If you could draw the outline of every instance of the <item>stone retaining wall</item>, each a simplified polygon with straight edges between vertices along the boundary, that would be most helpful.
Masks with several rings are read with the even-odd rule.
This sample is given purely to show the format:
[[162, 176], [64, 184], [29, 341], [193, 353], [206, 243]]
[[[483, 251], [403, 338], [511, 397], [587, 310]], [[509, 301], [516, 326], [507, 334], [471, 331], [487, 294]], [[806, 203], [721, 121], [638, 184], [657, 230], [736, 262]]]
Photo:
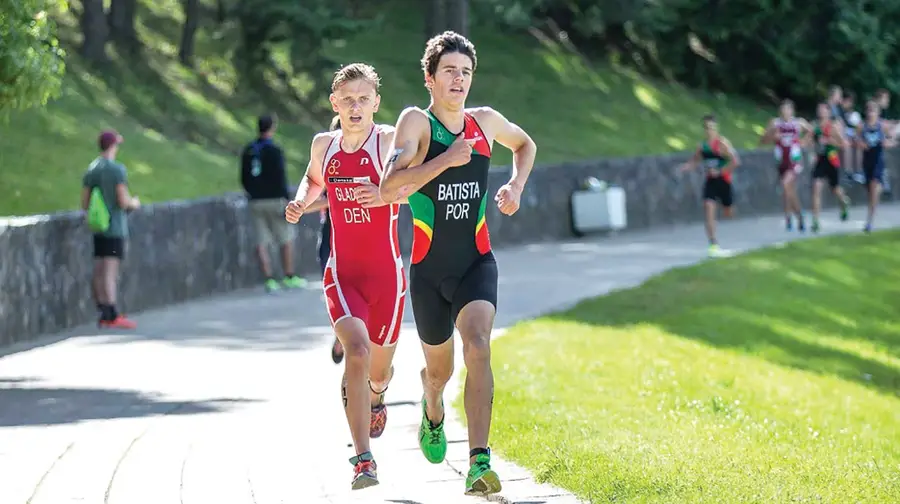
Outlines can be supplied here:
[[[133, 236], [123, 265], [120, 306], [128, 313], [261, 284], [246, 203], [238, 194], [200, 200], [171, 202], [146, 206], [129, 217]], [[52, 215], [0, 220], [0, 346], [93, 321], [96, 312], [90, 297], [91, 239], [79, 213], [71, 212]], [[686, 159], [685, 154], [575, 162], [535, 169], [523, 196], [521, 209], [514, 217], [501, 216], [494, 205], [489, 206], [488, 222], [493, 246], [571, 238], [570, 195], [586, 176], [594, 176], [625, 188], [629, 230], [702, 220], [701, 201], [702, 174], [675, 175], [675, 166]], [[735, 175], [735, 193], [738, 216], [778, 213], [782, 209], [771, 152], [743, 152], [743, 164]], [[298, 271], [312, 278], [319, 276], [315, 250], [319, 222], [318, 215], [305, 215], [298, 227], [296, 258]], [[404, 208], [400, 223], [402, 248], [407, 255], [412, 240], [409, 210]], [[491, 172], [489, 190], [493, 192], [509, 178], [509, 169], [499, 169]], [[888, 152], [888, 168], [894, 181], [900, 182], [897, 152]], [[808, 209], [809, 169], [803, 174], [801, 191]], [[853, 183], [850, 192], [856, 202], [866, 200], [861, 187]], [[826, 197], [826, 205], [833, 206], [833, 198]]]

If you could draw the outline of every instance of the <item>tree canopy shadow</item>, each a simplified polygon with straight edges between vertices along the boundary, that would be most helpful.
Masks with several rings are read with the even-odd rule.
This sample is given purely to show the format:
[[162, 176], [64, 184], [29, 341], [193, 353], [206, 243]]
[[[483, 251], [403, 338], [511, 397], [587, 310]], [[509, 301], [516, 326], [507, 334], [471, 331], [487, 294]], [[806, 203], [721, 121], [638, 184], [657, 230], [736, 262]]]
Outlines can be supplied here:
[[240, 404], [257, 402], [253, 399], [239, 398], [215, 398], [196, 401], [182, 401], [168, 400], [156, 394], [122, 389], [47, 387], [29, 385], [30, 379], [2, 378], [0, 382], [0, 427], [68, 424], [88, 420], [143, 417], [169, 415], [186, 415], [228, 411]]
[[[315, 289], [304, 289], [271, 295], [250, 289], [214, 297], [151, 310], [137, 317], [139, 325], [136, 330], [106, 336], [93, 325], [80, 327], [67, 333], [68, 336], [84, 336], [94, 339], [90, 344], [105, 345], [120, 345], [138, 341], [163, 341], [173, 346], [195, 348], [214, 348], [218, 350], [243, 351], [247, 350], [273, 352], [306, 350], [324, 346], [333, 339], [333, 330], [325, 312], [320, 309], [319, 291]], [[316, 307], [297, 314], [297, 306]]]

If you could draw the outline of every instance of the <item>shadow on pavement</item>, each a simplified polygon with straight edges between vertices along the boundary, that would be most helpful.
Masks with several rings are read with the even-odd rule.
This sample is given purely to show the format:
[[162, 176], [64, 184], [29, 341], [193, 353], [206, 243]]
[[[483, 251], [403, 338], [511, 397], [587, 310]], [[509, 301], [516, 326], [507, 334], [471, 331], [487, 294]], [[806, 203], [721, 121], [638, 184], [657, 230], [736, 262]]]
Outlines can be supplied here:
[[93, 344], [119, 344], [134, 341], [163, 341], [177, 346], [215, 348], [220, 350], [301, 351], [320, 346], [334, 337], [318, 290], [304, 290], [267, 295], [253, 292], [214, 298], [144, 313], [136, 318], [139, 325], [135, 331], [101, 332], [94, 328], [83, 328], [70, 336], [104, 336], [93, 340]]
[[196, 401], [176, 401], [166, 400], [157, 395], [125, 390], [89, 388], [66, 388], [23, 386], [33, 380], [26, 378], [2, 378], [0, 382], [0, 427], [68, 424], [88, 420], [143, 417], [167, 415], [185, 415], [222, 412], [236, 407], [241, 404], [257, 402], [251, 399], [237, 398], [219, 398]]

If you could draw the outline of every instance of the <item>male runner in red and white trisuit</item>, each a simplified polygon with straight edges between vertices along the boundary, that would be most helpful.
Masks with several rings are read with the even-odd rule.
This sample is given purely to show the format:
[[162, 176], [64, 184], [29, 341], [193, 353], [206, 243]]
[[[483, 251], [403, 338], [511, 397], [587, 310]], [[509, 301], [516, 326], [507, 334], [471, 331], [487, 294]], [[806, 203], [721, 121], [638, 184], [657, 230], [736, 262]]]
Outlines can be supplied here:
[[760, 144], [769, 143], [775, 144], [774, 153], [779, 174], [779, 180], [783, 189], [784, 207], [787, 229], [792, 230], [792, 214], [797, 216], [798, 222], [798, 230], [805, 231], [805, 225], [800, 200], [797, 194], [797, 178], [803, 167], [803, 153], [802, 146], [809, 142], [809, 138], [813, 131], [812, 126], [804, 119], [794, 117], [794, 103], [786, 98], [780, 105], [780, 116], [772, 120], [760, 140]]
[[296, 224], [306, 208], [316, 202], [322, 192], [326, 191], [332, 226], [330, 255], [323, 278], [327, 309], [336, 334], [342, 344], [345, 355], [345, 369], [342, 386], [343, 401], [356, 453], [350, 461], [354, 467], [353, 490], [378, 484], [376, 466], [369, 447], [370, 437], [380, 437], [386, 421], [384, 393], [393, 374], [392, 361], [402, 319], [406, 286], [398, 239], [399, 204], [386, 204], [380, 199], [378, 186], [383, 172], [382, 155], [387, 152], [393, 139], [394, 127], [375, 124], [373, 117], [379, 106], [379, 78], [373, 68], [364, 64], [356, 63], [344, 67], [335, 74], [330, 101], [340, 118], [340, 130], [317, 134], [312, 141], [309, 165], [294, 200], [286, 207], [286, 219]]

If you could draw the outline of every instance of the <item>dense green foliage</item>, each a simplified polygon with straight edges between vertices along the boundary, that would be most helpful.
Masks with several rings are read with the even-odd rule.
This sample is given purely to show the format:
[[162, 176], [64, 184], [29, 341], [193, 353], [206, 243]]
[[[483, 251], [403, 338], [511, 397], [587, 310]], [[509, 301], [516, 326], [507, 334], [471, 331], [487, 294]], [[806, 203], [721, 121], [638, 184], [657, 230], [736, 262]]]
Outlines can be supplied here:
[[[374, 29], [379, 18], [364, 18], [354, 15], [355, 2], [348, 0], [277, 1], [265, 0], [240, 0], [230, 12], [231, 17], [238, 22], [240, 34], [236, 41], [237, 62], [249, 84], [255, 89], [260, 90], [266, 87], [263, 76], [266, 70], [273, 70], [295, 94], [297, 98], [304, 98], [304, 89], [328, 89], [334, 69], [339, 63], [328, 56], [325, 50], [333, 41], [344, 39], [364, 29]], [[299, 89], [289, 81], [297, 75], [304, 75], [310, 84]], [[283, 61], [277, 61], [275, 57], [276, 52], [283, 56]]]
[[[125, 9], [114, 36], [103, 33], [115, 15], [85, 0], [71, 2], [71, 10], [55, 16], [61, 45], [68, 51], [62, 95], [44, 106], [14, 113], [8, 123], [0, 126], [0, 186], [10, 189], [0, 201], [0, 215], [25, 215], [78, 208], [81, 172], [96, 154], [96, 132], [115, 127], [127, 139], [119, 157], [129, 169], [129, 183], [144, 203], [193, 198], [239, 190], [235, 154], [254, 134], [254, 117], [262, 111], [275, 111], [281, 120], [277, 138], [285, 147], [290, 182], [295, 185], [306, 167], [309, 138], [326, 127], [333, 114], [328, 105], [331, 73], [342, 63], [361, 61], [372, 63], [382, 77], [382, 102], [375, 120], [393, 125], [404, 106], [428, 104], [419, 64], [427, 31], [425, 10], [421, 0], [340, 0], [334, 8], [318, 10], [303, 22], [317, 25], [334, 39], [304, 42], [301, 26], [278, 18], [292, 7], [281, 2], [262, 7], [257, 0], [204, 0], [139, 0], [133, 10]], [[707, 93], [650, 78], [624, 66], [588, 60], [561, 42], [505, 28], [495, 16], [473, 8], [470, 35], [477, 45], [480, 62], [469, 103], [493, 105], [528, 131], [539, 145], [539, 164], [546, 165], [577, 159], [680, 151], [691, 148], [703, 135], [699, 117], [715, 112], [727, 137], [739, 148], [754, 147], [771, 110], [739, 97]], [[492, 164], [506, 166], [512, 159], [507, 149], [496, 149]], [[256, 24], [262, 33], [243, 42], [241, 31]], [[236, 10], [258, 5], [255, 24]], [[245, 71], [254, 59], [242, 51], [257, 47], [257, 72]], [[273, 20], [267, 32], [262, 18]], [[100, 38], [87, 45], [87, 34]], [[128, 0], [117, 0], [116, 6], [127, 6]]]
[[789, 97], [806, 106], [821, 98], [829, 85], [837, 83], [866, 97], [881, 86], [895, 93], [900, 92], [900, 48], [896, 43], [896, 34], [900, 25], [900, 3], [844, 0], [799, 1], [751, 0], [530, 0], [489, 0], [490, 7], [509, 23], [518, 26], [551, 26], [562, 32], [585, 52], [619, 54], [646, 69], [691, 85], [749, 96], [779, 98]]
[[0, 114], [15, 109], [23, 109], [46, 103], [49, 98], [57, 95], [61, 87], [64, 70], [63, 54], [58, 45], [55, 32], [55, 25], [47, 10], [64, 8], [65, 4], [64, 0], [13, 0], [4, 2], [0, 10]]

